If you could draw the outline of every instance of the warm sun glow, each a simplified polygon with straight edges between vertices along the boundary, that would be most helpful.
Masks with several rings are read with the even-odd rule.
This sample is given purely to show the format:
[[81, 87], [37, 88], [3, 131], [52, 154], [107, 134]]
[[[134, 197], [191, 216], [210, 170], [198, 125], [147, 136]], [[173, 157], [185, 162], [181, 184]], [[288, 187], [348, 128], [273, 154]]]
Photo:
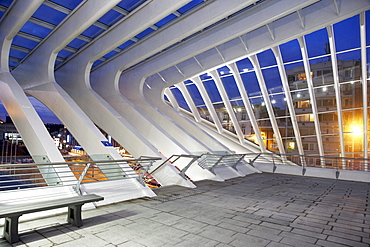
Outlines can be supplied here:
[[355, 125], [353, 126], [352, 126], [351, 130], [352, 134], [357, 136], [358, 135], [362, 135], [362, 130], [361, 126]]

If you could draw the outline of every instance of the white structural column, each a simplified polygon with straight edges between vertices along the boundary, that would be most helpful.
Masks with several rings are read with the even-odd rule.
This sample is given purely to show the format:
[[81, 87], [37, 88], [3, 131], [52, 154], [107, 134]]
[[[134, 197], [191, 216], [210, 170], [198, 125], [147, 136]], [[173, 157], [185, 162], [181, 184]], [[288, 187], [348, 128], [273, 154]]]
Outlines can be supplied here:
[[[366, 38], [366, 17], [365, 12], [362, 12], [360, 16], [360, 26], [361, 48], [361, 76], [362, 88], [363, 110], [363, 139], [364, 159], [368, 159], [369, 146], [368, 145], [369, 132], [368, 131], [369, 127], [368, 124], [368, 94], [370, 94], [370, 92], [368, 92], [368, 75], [367, 71], [368, 69], [367, 65]], [[366, 163], [364, 169], [367, 172], [370, 168], [370, 163]]]
[[299, 37], [298, 40], [300, 47], [302, 55], [304, 66], [308, 88], [309, 93], [310, 97], [310, 103], [311, 103], [314, 120], [314, 123], [316, 135], [318, 146], [319, 155], [321, 156], [321, 166], [324, 167], [325, 165], [325, 161], [323, 157], [324, 155], [322, 139], [320, 125], [318, 117], [318, 113], [316, 99], [314, 92], [310, 66], [308, 59], [308, 55], [304, 37]]
[[180, 109], [179, 105], [171, 90], [169, 89], [171, 88], [166, 88], [164, 91], [164, 95], [166, 95], [170, 102], [173, 108], [177, 111], [181, 110]]
[[[23, 140], [35, 163], [64, 162], [64, 159], [58, 150], [40, 118], [20, 86], [10, 73], [8, 65], [9, 53], [12, 41], [14, 37], [17, 33], [37, 9], [44, 1], [36, 0], [34, 1], [17, 1], [11, 10], [2, 22], [0, 28], [0, 45], [1, 49], [0, 76], [0, 97], [6, 109]], [[71, 173], [58, 179], [53, 171], [66, 171], [64, 166], [59, 168], [48, 168], [40, 169], [45, 179], [48, 184], [54, 184], [60, 181], [72, 181], [74, 176]]]
[[[333, 29], [333, 25], [331, 25], [327, 27], [328, 36], [329, 40], [330, 52], [333, 74], [334, 85], [336, 100], [338, 119], [339, 132], [340, 140], [340, 147], [341, 157], [345, 157], [344, 133], [342, 108], [341, 95], [339, 80], [339, 74], [337, 62], [336, 51], [335, 41]], [[342, 163], [344, 170], [346, 165], [345, 160], [342, 160]]]
[[177, 84], [176, 85], [176, 86], [180, 91], [184, 97], [188, 105], [189, 106], [196, 121], [196, 122], [200, 122], [201, 121], [201, 117], [193, 100], [188, 90], [186, 85], [182, 82]]
[[213, 70], [208, 73], [211, 75], [215, 82], [217, 88], [221, 96], [223, 102], [229, 115], [239, 140], [240, 145], [244, 145], [244, 136], [242, 131], [241, 130], [239, 123], [237, 119], [233, 108], [231, 104], [224, 86], [222, 81], [219, 75], [217, 70]]
[[[269, 98], [268, 92], [264, 78], [260, 67], [258, 59], [256, 55], [253, 55], [249, 57], [249, 58], [254, 67], [255, 71], [261, 91], [265, 104], [270, 120], [273, 131], [274, 131], [276, 142], [278, 146], [279, 151], [281, 154], [285, 154], [285, 151], [280, 132], [271, 103], [270, 99]], [[285, 156], [282, 157], [285, 158]]]
[[266, 148], [263, 143], [263, 141], [259, 127], [254, 114], [253, 109], [248, 96], [242, 79], [238, 70], [237, 66], [235, 62], [234, 62], [227, 65], [231, 70], [232, 73], [234, 77], [240, 94], [242, 98], [242, 100], [248, 115], [256, 137], [260, 148], [262, 153], [266, 152]]
[[[289, 85], [282, 58], [279, 46], [275, 47], [273, 47], [272, 50], [275, 56], [277, 63], [279, 72], [283, 87], [287, 106], [289, 111], [291, 121], [293, 129], [299, 155], [304, 155], [303, 144], [302, 146], [302, 141], [298, 125], [297, 119], [294, 108], [293, 102], [290, 91]], [[305, 164], [305, 160], [302, 156], [301, 161], [304, 166]]]
[[120, 0], [101, 0], [99, 1], [87, 1], [81, 6], [54, 32], [44, 41], [42, 45], [31, 54], [24, 63], [20, 64], [16, 69], [12, 71], [13, 75], [26, 92], [43, 102], [47, 107], [55, 113], [89, 155], [93, 160], [116, 159], [122, 158], [113, 147], [104, 145], [107, 140], [105, 137], [88, 117], [78, 106], [66, 92], [55, 82], [54, 73], [54, 65], [57, 53], [76, 37], [118, 3]]
[[213, 104], [199, 76], [191, 78], [191, 79], [197, 87], [199, 91], [212, 118], [218, 132], [218, 133], [222, 134], [224, 130], [223, 129], [222, 125], [218, 117]]

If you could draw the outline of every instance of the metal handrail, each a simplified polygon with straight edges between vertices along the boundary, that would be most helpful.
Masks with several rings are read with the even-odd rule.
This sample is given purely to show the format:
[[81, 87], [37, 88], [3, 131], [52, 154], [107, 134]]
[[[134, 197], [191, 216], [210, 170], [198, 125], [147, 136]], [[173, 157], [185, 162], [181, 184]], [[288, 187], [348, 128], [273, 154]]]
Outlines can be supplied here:
[[[109, 180], [131, 178], [136, 178], [140, 183], [144, 185], [143, 179], [154, 162], [161, 160], [161, 158], [153, 157], [144, 157], [146, 158], [132, 159], [110, 160], [67, 162], [39, 163], [11, 164], [6, 164], [0, 165], [0, 190], [19, 189], [33, 187], [60, 185], [59, 182], [53, 184], [47, 183], [45, 177], [48, 179], [56, 179], [53, 181], [59, 181], [63, 177], [63, 183], [74, 184], [74, 187], [78, 193], [82, 183], [96, 182], [100, 181]], [[62, 167], [67, 168], [57, 173], [52, 170], [47, 169], [49, 168]], [[132, 164], [135, 167], [131, 168]]]

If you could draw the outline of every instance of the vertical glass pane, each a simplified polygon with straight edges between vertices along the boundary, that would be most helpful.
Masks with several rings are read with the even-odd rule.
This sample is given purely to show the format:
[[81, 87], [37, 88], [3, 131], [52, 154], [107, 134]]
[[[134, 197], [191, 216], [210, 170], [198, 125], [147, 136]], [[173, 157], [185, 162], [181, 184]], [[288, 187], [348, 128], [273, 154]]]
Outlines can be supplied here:
[[351, 17], [333, 25], [335, 42], [337, 51], [341, 51], [360, 47], [360, 21], [359, 14], [355, 16]]
[[209, 112], [207, 107], [205, 106], [197, 106], [197, 109], [199, 113], [202, 118], [207, 120], [213, 123], [214, 123], [214, 122]]
[[332, 64], [331, 60], [329, 56], [319, 58], [315, 59], [310, 59], [311, 77], [313, 81], [313, 86], [318, 86], [330, 84], [334, 84], [332, 65]]
[[241, 96], [235, 80], [233, 76], [231, 74], [230, 76], [222, 77], [221, 79], [222, 81], [228, 96], [228, 97], [230, 100], [237, 99], [241, 98]]
[[[363, 126], [363, 120], [362, 109], [358, 109], [354, 110], [349, 110], [343, 111], [343, 116], [344, 136], [345, 153], [363, 152]], [[353, 155], [354, 154], [349, 155], [346, 154], [347, 157], [357, 157]]]
[[203, 83], [210, 98], [213, 103], [222, 101], [222, 99], [216, 86], [215, 82], [212, 80], [206, 80], [208, 81], [203, 81]]
[[305, 71], [304, 67], [303, 62], [298, 62], [287, 65], [285, 65], [285, 69], [287, 76], [288, 81], [290, 90], [296, 90], [306, 88], [308, 88], [308, 84], [307, 84]]
[[261, 91], [259, 85], [255, 72], [249, 72], [247, 73], [242, 73], [241, 76], [246, 90], [249, 97], [258, 96], [256, 95], [261, 95]]
[[195, 84], [190, 84], [186, 85], [186, 86], [196, 106], [200, 105], [204, 105], [205, 104], [198, 89]]
[[286, 103], [285, 95], [283, 94], [277, 94], [275, 95], [270, 96], [270, 101], [271, 103], [276, 117], [286, 116], [290, 116]]
[[244, 59], [237, 61], [236, 64], [238, 68], [239, 72], [247, 72], [254, 69], [253, 65], [252, 64], [248, 58], [244, 58]]
[[326, 28], [324, 28], [319, 30], [305, 36], [306, 44], [309, 58], [328, 54], [330, 54], [329, 42]]
[[336, 99], [334, 87], [333, 85], [328, 85], [330, 86], [319, 87], [314, 89], [314, 92], [316, 100], [317, 108], [318, 112], [335, 111], [336, 111], [337, 107], [336, 106]]
[[172, 89], [171, 87], [171, 91], [176, 99], [180, 107], [189, 111], [190, 111], [190, 108], [187, 103], [181, 92], [178, 88], [173, 87]]
[[272, 67], [274, 68], [262, 69], [262, 73], [264, 78], [267, 89], [269, 94], [283, 92], [283, 89], [280, 74], [277, 67]]
[[256, 121], [260, 129], [261, 134], [265, 147], [270, 150], [273, 151], [279, 152], [274, 133], [272, 127], [271, 122], [269, 119], [266, 119], [262, 120]]
[[291, 93], [294, 107], [296, 114], [303, 114], [312, 113], [312, 110], [310, 98], [308, 90], [306, 89], [307, 90], [303, 90], [295, 91]]
[[276, 60], [274, 55], [271, 49], [270, 49], [268, 50], [267, 50], [257, 54], [258, 60], [261, 68], [267, 67], [269, 66], [276, 65]]
[[290, 117], [285, 117], [281, 118], [276, 118], [281, 137], [283, 138], [290, 137], [294, 137], [294, 134], [292, 126]]
[[341, 96], [341, 100], [342, 108], [345, 109], [356, 108], [361, 107], [363, 106], [362, 101], [362, 83], [359, 81], [354, 81], [350, 83], [345, 83], [340, 85]]
[[264, 119], [269, 117], [268, 114], [264, 101], [262, 97], [263, 96], [251, 98], [249, 98], [255, 115], [256, 119]]
[[331, 112], [327, 113], [322, 113], [318, 114], [319, 121], [320, 125], [321, 134], [323, 135], [328, 134], [335, 134], [339, 133], [339, 129], [337, 112]]
[[324, 144], [325, 142], [325, 145], [323, 145], [325, 155], [336, 156], [338, 157], [340, 153], [340, 137], [337, 133], [336, 135], [330, 134], [332, 135], [323, 135], [322, 138]]
[[370, 23], [369, 25], [370, 21], [370, 10], [366, 11], [365, 19], [366, 31], [366, 45], [370, 45]]
[[296, 39], [289, 42], [283, 44], [279, 46], [280, 48], [281, 53], [282, 57], [284, 63], [290, 62], [298, 60], [301, 60], [302, 58], [301, 52], [298, 40], [297, 41]]
[[338, 67], [339, 75], [339, 80], [340, 82], [344, 82], [356, 80], [359, 80], [361, 76], [361, 54], [360, 50], [354, 50], [356, 51], [344, 52], [346, 53], [337, 54]]

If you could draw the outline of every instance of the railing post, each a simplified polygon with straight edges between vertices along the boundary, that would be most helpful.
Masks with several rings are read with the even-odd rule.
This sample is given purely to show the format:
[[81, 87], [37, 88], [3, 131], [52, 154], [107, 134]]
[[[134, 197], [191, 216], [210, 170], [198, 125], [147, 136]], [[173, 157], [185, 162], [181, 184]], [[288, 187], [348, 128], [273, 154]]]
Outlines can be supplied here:
[[185, 179], [189, 179], [187, 178], [186, 178], [185, 174], [186, 172], [194, 162], [200, 158], [201, 157], [194, 157], [189, 163], [188, 165], [187, 165], [181, 170], [180, 175], [181, 176]]
[[145, 175], [149, 170], [152, 165], [153, 165], [154, 161], [150, 161], [148, 166], [146, 167], [142, 173], [143, 174], [140, 174], [137, 178], [138, 182], [142, 184], [144, 186], [146, 185], [144, 181], [143, 182], [143, 178]]
[[77, 182], [76, 186], [74, 186], [74, 190], [75, 189], [77, 193], [81, 195], [80, 186], [89, 168], [91, 164], [92, 163], [87, 163], [87, 165], [86, 165], [84, 170], [80, 176]]

